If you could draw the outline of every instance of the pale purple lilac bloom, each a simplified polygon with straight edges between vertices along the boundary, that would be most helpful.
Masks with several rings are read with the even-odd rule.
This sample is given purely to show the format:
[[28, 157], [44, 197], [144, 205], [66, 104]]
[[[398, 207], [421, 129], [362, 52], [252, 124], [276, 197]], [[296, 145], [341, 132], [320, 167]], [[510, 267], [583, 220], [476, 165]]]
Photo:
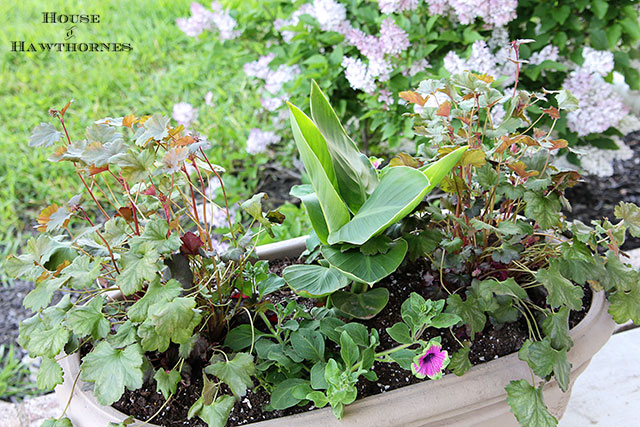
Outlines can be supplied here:
[[221, 40], [227, 40], [236, 38], [240, 35], [240, 31], [234, 29], [238, 23], [231, 16], [228, 11], [223, 9], [219, 2], [213, 1], [211, 4], [212, 11], [207, 10], [204, 6], [196, 2], [191, 3], [190, 7], [191, 15], [189, 18], [178, 18], [176, 22], [178, 26], [187, 36], [196, 37], [206, 30], [210, 30], [215, 27], [218, 31]]
[[280, 141], [280, 137], [272, 131], [264, 131], [257, 128], [253, 128], [250, 132], [246, 145], [246, 151], [250, 154], [254, 154], [261, 153], [265, 151], [267, 146], [276, 143]]
[[418, 7], [419, 0], [378, 0], [380, 11], [384, 14], [398, 13], [409, 10], [414, 10]]
[[185, 128], [190, 126], [197, 118], [198, 114], [198, 110], [188, 103], [184, 102], [179, 102], [181, 103], [174, 104], [173, 109], [172, 116], [179, 124], [184, 126]]

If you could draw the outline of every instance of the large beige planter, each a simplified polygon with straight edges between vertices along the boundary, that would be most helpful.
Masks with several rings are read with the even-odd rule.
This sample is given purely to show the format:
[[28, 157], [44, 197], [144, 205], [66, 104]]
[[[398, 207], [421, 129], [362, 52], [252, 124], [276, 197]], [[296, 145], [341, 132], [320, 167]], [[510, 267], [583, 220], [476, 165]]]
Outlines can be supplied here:
[[[428, 381], [362, 399], [345, 408], [343, 420], [337, 421], [329, 408], [253, 424], [257, 426], [299, 426], [310, 427], [333, 426], [365, 426], [369, 427], [410, 426], [516, 426], [517, 423], [506, 402], [505, 386], [512, 380], [525, 379], [531, 382], [531, 372], [526, 363], [519, 360], [516, 353], [471, 368], [463, 377], [448, 375], [437, 381]], [[76, 427], [106, 427], [109, 422], [119, 422], [128, 417], [113, 408], [99, 405], [91, 392], [91, 386], [78, 379], [74, 389], [73, 385], [79, 373], [79, 359], [76, 354], [60, 361], [64, 371], [64, 383], [55, 389], [64, 408], [72, 390], [74, 394], [66, 414]], [[570, 332], [574, 345], [567, 355], [572, 365], [571, 376], [571, 386], [587, 366], [593, 356], [607, 341], [613, 332], [615, 324], [608, 313], [608, 304], [603, 293], [595, 293], [587, 316]], [[258, 255], [267, 259], [295, 256], [304, 250], [304, 237], [257, 248]], [[545, 404], [556, 417], [561, 417], [567, 406], [571, 389], [564, 394], [554, 381], [544, 387]], [[133, 426], [144, 424], [138, 420]]]

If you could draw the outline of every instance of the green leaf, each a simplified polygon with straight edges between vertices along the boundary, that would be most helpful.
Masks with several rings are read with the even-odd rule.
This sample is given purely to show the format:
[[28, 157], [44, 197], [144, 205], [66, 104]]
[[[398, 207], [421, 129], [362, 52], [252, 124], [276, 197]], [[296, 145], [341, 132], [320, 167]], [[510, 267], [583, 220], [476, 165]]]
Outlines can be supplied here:
[[142, 322], [147, 318], [148, 310], [151, 305], [158, 304], [170, 301], [179, 296], [182, 291], [182, 287], [178, 281], [171, 279], [164, 285], [161, 284], [159, 276], [156, 276], [149, 284], [144, 296], [133, 304], [128, 310], [128, 315], [131, 320], [135, 322]]
[[131, 345], [122, 350], [114, 349], [106, 342], [100, 342], [91, 352], [84, 357], [81, 366], [81, 376], [84, 381], [95, 382], [94, 394], [100, 404], [109, 406], [122, 396], [126, 387], [130, 390], [135, 390], [141, 387], [143, 383], [143, 352], [138, 344]]
[[41, 426], [42, 427], [74, 427], [69, 419], [65, 417], [66, 418], [58, 419], [51, 418], [44, 420]]
[[554, 259], [546, 269], [541, 269], [536, 272], [536, 280], [542, 284], [548, 292], [547, 301], [553, 308], [557, 308], [561, 306], [566, 306], [573, 310], [580, 310], [582, 307], [582, 299], [584, 293], [581, 287], [572, 284], [570, 281], [563, 277], [559, 270], [560, 263]]
[[513, 381], [506, 387], [507, 395], [507, 402], [519, 423], [524, 427], [553, 427], [557, 425], [557, 420], [548, 411], [545, 405], [542, 390], [542, 386], [535, 388], [529, 384], [526, 380]]
[[67, 327], [76, 335], [80, 338], [90, 335], [96, 341], [107, 336], [110, 329], [110, 323], [102, 313], [103, 301], [102, 297], [93, 297], [89, 303], [83, 306], [77, 306], [68, 311], [64, 324]]
[[24, 307], [36, 311], [41, 309], [49, 305], [55, 292], [60, 289], [65, 279], [51, 277], [42, 282], [37, 284], [35, 288], [25, 296], [23, 303]]
[[61, 367], [53, 358], [43, 357], [38, 373], [36, 385], [39, 389], [46, 390], [52, 390], [57, 385], [63, 383], [63, 372]]
[[627, 291], [617, 290], [608, 297], [610, 303], [609, 312], [612, 316], [614, 321], [620, 324], [630, 320], [636, 325], [640, 325], [640, 284], [637, 284]]
[[408, 234], [403, 235], [403, 238], [408, 242], [408, 255], [410, 260], [415, 261], [425, 255], [435, 250], [442, 240], [442, 233], [438, 229], [434, 230], [423, 230], [418, 235]]
[[319, 362], [314, 364], [311, 370], [310, 375], [310, 379], [311, 387], [316, 390], [323, 390], [328, 388], [328, 385], [324, 377], [324, 373], [326, 365], [326, 362]]
[[622, 263], [618, 256], [612, 251], [608, 251], [607, 256], [607, 261], [605, 265], [605, 269], [606, 275], [600, 276], [600, 281], [605, 289], [608, 290], [615, 287], [620, 290], [627, 291], [633, 288], [640, 280], [640, 275], [639, 271]]
[[444, 157], [436, 162], [428, 166], [424, 171], [425, 176], [429, 179], [429, 185], [427, 188], [427, 193], [436, 187], [444, 179], [460, 160], [468, 147], [464, 146], [457, 149], [448, 154]]
[[504, 295], [509, 296], [520, 299], [526, 299], [527, 295], [526, 291], [512, 278], [509, 278], [503, 281], [499, 281], [496, 279], [488, 279], [481, 282], [479, 286], [487, 289], [496, 295]]
[[492, 253], [492, 260], [496, 262], [508, 265], [513, 261], [520, 259], [520, 252], [525, 248], [520, 244], [511, 244], [507, 242], [503, 242], [500, 247], [496, 248]]
[[146, 120], [143, 126], [136, 134], [136, 145], [144, 147], [150, 139], [159, 140], [169, 136], [167, 128], [169, 121], [169, 117], [165, 117], [160, 114], [154, 114], [153, 116]]
[[120, 289], [124, 295], [129, 295], [141, 290], [144, 281], [151, 281], [155, 278], [157, 273], [162, 269], [158, 261], [159, 257], [159, 253], [145, 245], [135, 251], [129, 251], [122, 255], [121, 261], [123, 268], [116, 279], [116, 284]]
[[357, 346], [353, 340], [349, 335], [347, 331], [342, 331], [340, 338], [340, 354], [343, 361], [347, 367], [351, 367], [358, 360], [360, 356], [360, 352]]
[[300, 395], [300, 391], [308, 389], [309, 394], [312, 391], [309, 385], [308, 381], [298, 378], [291, 378], [283, 381], [276, 385], [271, 393], [270, 406], [277, 410], [281, 410], [289, 408], [296, 405], [301, 402], [304, 398], [295, 397]]
[[465, 374], [472, 366], [472, 365], [469, 359], [470, 345], [467, 344], [457, 351], [451, 358], [450, 363], [448, 367], [456, 376], [461, 376]]
[[305, 359], [314, 362], [324, 361], [325, 344], [323, 335], [320, 332], [306, 328], [293, 332], [290, 336], [291, 343], [296, 354]]
[[331, 231], [328, 240], [329, 244], [344, 243], [363, 244], [372, 237], [381, 233], [391, 225], [397, 222], [409, 214], [435, 186], [427, 177], [430, 172], [437, 180], [444, 170], [448, 171], [444, 165], [448, 166], [457, 162], [467, 147], [462, 147], [441, 159], [423, 173], [418, 170], [405, 166], [391, 167], [382, 177], [379, 184], [354, 217], [337, 231]]
[[131, 320], [127, 320], [121, 325], [119, 327], [116, 334], [107, 336], [107, 341], [115, 348], [121, 348], [134, 343], [138, 341], [137, 334], [137, 329], [134, 325]]
[[297, 264], [286, 267], [283, 272], [283, 278], [296, 294], [308, 297], [315, 298], [325, 296], [345, 287], [349, 284], [349, 280], [338, 270], [317, 265], [309, 265]]
[[470, 326], [472, 333], [483, 331], [486, 321], [486, 316], [482, 310], [478, 306], [474, 298], [468, 297], [464, 302], [459, 294], [452, 294], [447, 299], [447, 306], [446, 311], [458, 315], [464, 323]]
[[258, 284], [258, 291], [260, 298], [264, 297], [264, 296], [274, 292], [285, 286], [286, 283], [284, 279], [274, 274], [270, 273], [265, 280], [261, 280]]
[[398, 322], [391, 327], [386, 329], [386, 331], [391, 338], [397, 342], [401, 344], [408, 344], [414, 342], [414, 341], [409, 330], [409, 328], [406, 324], [402, 322]]
[[117, 164], [126, 154], [126, 147], [122, 139], [116, 139], [107, 143], [101, 143], [97, 142], [91, 143], [83, 150], [81, 160], [89, 165], [93, 165], [96, 167], [102, 167], [112, 163]]
[[558, 104], [558, 108], [562, 110], [568, 111], [568, 112], [577, 110], [579, 107], [579, 102], [577, 98], [572, 95], [569, 91], [565, 90], [560, 90], [560, 92], [556, 95], [556, 99]]
[[27, 347], [27, 349], [32, 357], [39, 356], [47, 356], [52, 358], [60, 354], [68, 340], [69, 336], [69, 331], [59, 324], [49, 329], [35, 329], [30, 335]]
[[42, 123], [35, 127], [29, 141], [29, 147], [38, 147], [43, 146], [48, 147], [56, 143], [63, 135], [61, 132], [57, 131], [55, 127], [51, 123]]
[[318, 199], [329, 232], [337, 230], [349, 221], [350, 215], [347, 207], [338, 193], [335, 175], [326, 143], [316, 126], [303, 112], [289, 103], [292, 130], [295, 142]]
[[224, 346], [228, 347], [234, 351], [238, 351], [250, 347], [254, 339], [257, 341], [259, 337], [265, 335], [265, 333], [255, 329], [249, 324], [244, 324], [236, 327], [230, 331], [225, 337]]
[[552, 347], [557, 350], [564, 349], [570, 349], [573, 344], [573, 342], [570, 337], [569, 330], [569, 319], [570, 309], [567, 307], [562, 307], [557, 312], [549, 314], [544, 320], [542, 324], [543, 333], [550, 338]]
[[361, 252], [359, 248], [356, 248], [343, 252], [335, 247], [329, 246], [324, 246], [320, 249], [322, 254], [332, 267], [338, 270], [350, 279], [371, 286], [377, 282], [395, 271], [402, 262], [407, 251], [407, 242], [401, 238], [390, 244], [390, 249], [385, 253], [379, 253], [375, 255], [366, 255]]
[[640, 208], [632, 203], [621, 202], [615, 207], [614, 214], [616, 218], [624, 220], [624, 224], [628, 227], [630, 234], [634, 237], [640, 237]]
[[146, 223], [143, 234], [135, 237], [130, 240], [130, 246], [132, 250], [138, 250], [143, 244], [147, 244], [161, 255], [167, 255], [179, 249], [182, 244], [181, 240], [177, 233], [173, 233], [169, 234], [169, 227], [167, 221], [163, 219], [151, 219]]
[[227, 425], [227, 421], [235, 403], [235, 399], [229, 395], [222, 395], [209, 405], [203, 405], [198, 414], [198, 417], [205, 421], [209, 427], [223, 427]]
[[389, 357], [401, 367], [406, 370], [411, 370], [411, 366], [413, 363], [416, 353], [413, 351], [406, 349], [401, 349], [389, 355]]
[[524, 195], [524, 199], [526, 203], [525, 211], [525, 215], [529, 218], [533, 219], [538, 222], [539, 226], [543, 229], [551, 228], [555, 226], [560, 222], [561, 214], [561, 204], [555, 193], [552, 193], [547, 196], [531, 191], [527, 191]]
[[607, 1], [603, 0], [592, 0], [591, 5], [591, 10], [598, 19], [603, 20], [605, 16], [608, 9], [608, 5]]
[[153, 152], [149, 150], [143, 150], [139, 152], [130, 149], [127, 153], [119, 157], [117, 163], [122, 169], [122, 176], [131, 183], [136, 183], [145, 180], [153, 167], [155, 156]]
[[327, 240], [329, 233], [322, 209], [317, 196], [314, 191], [311, 185], [305, 184], [307, 185], [297, 185], [291, 188], [290, 194], [295, 197], [299, 198], [302, 202], [305, 208], [314, 230], [319, 239], [323, 244], [327, 244]]
[[90, 287], [95, 284], [95, 281], [100, 274], [102, 269], [102, 260], [96, 257], [93, 261], [87, 256], [82, 255], [75, 257], [71, 264], [62, 270], [61, 275], [64, 279], [66, 285], [71, 287], [74, 289], [82, 289], [86, 287]]
[[372, 193], [378, 184], [378, 178], [377, 173], [366, 156], [359, 152], [355, 144], [347, 134], [326, 97], [313, 80], [310, 94], [311, 113], [313, 120], [326, 142], [336, 176], [337, 188], [340, 195], [352, 212], [357, 212], [366, 200], [368, 195]]
[[266, 194], [262, 192], [254, 195], [252, 197], [241, 204], [241, 208], [246, 212], [260, 224], [265, 227], [265, 229], [271, 237], [275, 237], [275, 236], [272, 230], [272, 224], [270, 220], [264, 216], [262, 206], [262, 200], [266, 200], [268, 198]]
[[176, 392], [178, 383], [181, 379], [181, 376], [179, 372], [175, 370], [172, 370], [168, 372], [165, 369], [161, 368], [155, 372], [154, 378], [157, 384], [157, 390], [161, 392], [166, 400], [167, 399]]
[[219, 379], [229, 386], [233, 394], [238, 398], [245, 395], [246, 389], [253, 386], [251, 377], [255, 372], [255, 366], [253, 362], [253, 356], [247, 353], [237, 353], [233, 359], [229, 361], [219, 361], [205, 368], [205, 372], [214, 375]]
[[185, 343], [189, 340], [193, 333], [193, 329], [198, 325], [201, 319], [201, 315], [200, 310], [195, 309], [196, 301], [194, 297], [178, 297], [169, 302], [156, 304], [150, 307], [148, 314], [157, 334], [164, 337], [168, 337], [175, 343], [180, 344]]
[[340, 291], [334, 292], [331, 296], [331, 302], [343, 313], [352, 317], [360, 319], [370, 319], [382, 311], [387, 304], [389, 299], [389, 291], [385, 288], [375, 288], [363, 293], [355, 293]]

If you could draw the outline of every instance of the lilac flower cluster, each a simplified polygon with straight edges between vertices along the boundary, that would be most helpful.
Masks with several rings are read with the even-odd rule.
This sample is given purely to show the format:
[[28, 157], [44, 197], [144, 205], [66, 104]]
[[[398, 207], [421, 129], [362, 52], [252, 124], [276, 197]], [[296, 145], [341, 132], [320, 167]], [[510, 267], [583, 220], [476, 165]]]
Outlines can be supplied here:
[[250, 154], [254, 154], [261, 153], [265, 151], [267, 146], [276, 143], [280, 141], [280, 137], [276, 133], [272, 131], [264, 131], [257, 128], [253, 128], [250, 132], [246, 145], [246, 151]]
[[487, 24], [499, 27], [507, 24], [516, 17], [517, 0], [426, 0], [429, 6], [429, 12], [433, 15], [450, 15], [460, 23], [465, 25], [471, 23], [480, 18]]
[[182, 125], [187, 129], [197, 118], [198, 114], [198, 110], [188, 103], [184, 102], [179, 102], [181, 103], [174, 104], [173, 108], [172, 117], [178, 124]]
[[345, 34], [346, 43], [356, 47], [363, 56], [368, 60], [368, 65], [359, 59], [345, 57], [342, 64], [345, 69], [345, 75], [352, 88], [362, 90], [368, 93], [373, 93], [376, 88], [376, 80], [383, 82], [388, 81], [393, 67], [390, 59], [399, 55], [410, 46], [408, 35], [403, 29], [399, 27], [391, 17], [387, 17], [381, 24], [379, 36], [368, 35], [361, 30], [351, 27]]
[[570, 91], [579, 101], [579, 108], [567, 114], [567, 122], [569, 129], [575, 132], [580, 136], [584, 136], [590, 133], [597, 133], [606, 131], [609, 127], [616, 126], [620, 119], [628, 114], [629, 109], [624, 103], [622, 97], [614, 90], [614, 86], [604, 81], [603, 77], [609, 74], [613, 69], [613, 53], [604, 51], [598, 51], [585, 46], [583, 52], [584, 64], [568, 74], [563, 84], [563, 88]]
[[228, 11], [223, 9], [220, 3], [214, 0], [211, 4], [212, 11], [207, 10], [204, 6], [196, 2], [191, 3], [190, 10], [192, 15], [188, 18], [178, 18], [176, 21], [178, 26], [187, 36], [196, 37], [206, 30], [218, 29], [220, 40], [227, 40], [236, 38], [240, 35], [240, 31], [236, 30], [237, 22], [231, 16]]
[[419, 0], [378, 0], [380, 10], [383, 14], [387, 14], [398, 13], [409, 10], [414, 10], [418, 7]]
[[[344, 35], [346, 44], [356, 47], [361, 54], [366, 58], [367, 62], [362, 59], [344, 56], [342, 65], [345, 69], [345, 75], [352, 88], [369, 93], [375, 92], [376, 86], [376, 80], [382, 82], [389, 80], [392, 69], [391, 58], [400, 54], [408, 48], [410, 44], [408, 34], [398, 26], [392, 18], [388, 17], [381, 24], [379, 36], [369, 35], [359, 29], [353, 27], [346, 15], [346, 9], [344, 5], [334, 0], [315, 0], [311, 3], [304, 4], [287, 19], [279, 19], [274, 23], [275, 27], [280, 33], [285, 41], [290, 41], [296, 34], [284, 28], [297, 25], [302, 14], [307, 14], [316, 19], [323, 31], [334, 31]], [[404, 10], [415, 9], [418, 2], [414, 0], [382, 1], [381, 6], [384, 10], [396, 12]]]

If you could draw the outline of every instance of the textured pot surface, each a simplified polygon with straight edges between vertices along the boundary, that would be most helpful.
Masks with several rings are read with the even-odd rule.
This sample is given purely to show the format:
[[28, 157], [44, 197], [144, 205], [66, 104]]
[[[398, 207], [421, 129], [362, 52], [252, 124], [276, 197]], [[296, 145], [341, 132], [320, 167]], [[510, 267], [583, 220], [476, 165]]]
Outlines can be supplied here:
[[[257, 426], [365, 426], [369, 427], [408, 426], [507, 426], [518, 425], [506, 402], [506, 393], [504, 388], [510, 381], [522, 379], [531, 381], [531, 373], [526, 362], [520, 361], [515, 353], [471, 368], [463, 377], [448, 375], [438, 381], [428, 381], [358, 400], [345, 408], [343, 419], [339, 421], [333, 416], [331, 409], [327, 408], [253, 424]], [[120, 422], [128, 416], [112, 408], [99, 405], [90, 391], [92, 386], [78, 379], [77, 384], [73, 387], [79, 372], [79, 357], [75, 354], [60, 360], [64, 371], [64, 383], [55, 389], [63, 406], [67, 404], [71, 391], [73, 395], [67, 414], [75, 427], [106, 427], [109, 422]], [[585, 318], [570, 332], [574, 345], [567, 355], [571, 364], [571, 387], [580, 373], [584, 371], [593, 356], [607, 341], [613, 332], [615, 324], [608, 313], [608, 305], [603, 292], [594, 294], [592, 304]], [[261, 258], [270, 259], [296, 256], [305, 249], [304, 238], [299, 238], [264, 246], [255, 250]], [[570, 390], [564, 394], [554, 380], [544, 387], [545, 402], [552, 414], [559, 418], [564, 413], [570, 396]], [[135, 426], [144, 424], [136, 420]]]

